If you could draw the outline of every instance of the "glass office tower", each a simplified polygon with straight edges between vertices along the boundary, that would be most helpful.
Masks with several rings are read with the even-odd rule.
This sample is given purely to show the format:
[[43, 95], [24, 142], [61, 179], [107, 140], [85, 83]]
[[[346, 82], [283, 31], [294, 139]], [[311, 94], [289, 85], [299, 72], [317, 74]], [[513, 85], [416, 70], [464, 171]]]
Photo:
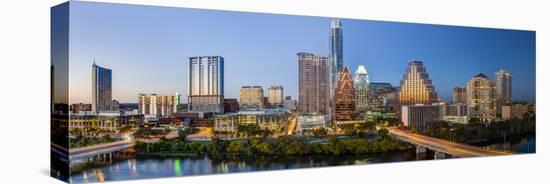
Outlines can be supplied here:
[[354, 81], [353, 82], [355, 91], [356, 109], [356, 110], [360, 112], [367, 111], [368, 105], [368, 101], [369, 87], [370, 83], [368, 74], [366, 69], [363, 65], [359, 65], [355, 73]]
[[113, 111], [112, 105], [113, 101], [112, 100], [112, 70], [98, 66], [94, 61], [92, 68], [92, 112], [97, 114], [103, 111]]
[[330, 49], [329, 58], [330, 67], [331, 87], [331, 99], [334, 94], [334, 90], [336, 89], [338, 80], [338, 75], [344, 64], [343, 57], [343, 30], [342, 25], [340, 20], [333, 20], [331, 24], [329, 39], [329, 45]]
[[198, 56], [189, 58], [188, 98], [189, 106], [190, 111], [199, 112], [210, 112], [219, 113], [223, 112], [224, 81], [224, 58], [220, 56]]

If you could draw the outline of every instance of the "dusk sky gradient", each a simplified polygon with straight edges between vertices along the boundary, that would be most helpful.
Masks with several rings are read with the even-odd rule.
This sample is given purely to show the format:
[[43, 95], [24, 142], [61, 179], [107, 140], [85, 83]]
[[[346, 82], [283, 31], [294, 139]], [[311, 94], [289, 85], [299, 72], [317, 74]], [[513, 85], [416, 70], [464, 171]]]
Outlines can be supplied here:
[[[240, 86], [255, 85], [263, 86], [265, 93], [270, 85], [283, 85], [285, 94], [297, 99], [298, 87], [298, 59], [295, 53], [306, 52], [329, 56], [329, 35], [331, 18], [267, 14], [129, 5], [83, 2], [73, 2], [70, 11], [70, 83], [70, 103], [91, 103], [91, 71], [94, 58], [97, 64], [113, 70], [113, 98], [123, 103], [135, 103], [139, 93], [174, 94], [179, 91], [186, 100], [187, 90], [188, 57], [218, 55], [225, 58], [225, 98], [238, 98]], [[397, 87], [403, 76], [408, 61], [415, 59], [423, 61], [439, 95], [442, 99], [450, 100], [453, 87], [463, 85], [478, 72], [494, 78], [494, 73], [503, 67], [513, 75], [513, 100], [535, 100], [535, 31], [523, 31], [460, 27], [361, 20], [341, 19], [344, 32], [344, 65], [354, 72], [359, 64], [365, 65], [371, 82], [388, 82]]]

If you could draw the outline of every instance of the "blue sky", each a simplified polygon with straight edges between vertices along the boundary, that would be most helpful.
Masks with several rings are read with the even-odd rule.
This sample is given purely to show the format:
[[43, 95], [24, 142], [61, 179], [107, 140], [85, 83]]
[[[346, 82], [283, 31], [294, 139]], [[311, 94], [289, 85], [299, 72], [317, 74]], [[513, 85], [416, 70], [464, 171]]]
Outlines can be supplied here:
[[[138, 93], [173, 94], [177, 92], [187, 95], [187, 76], [188, 56], [219, 55], [225, 58], [225, 98], [238, 98], [239, 88], [244, 85], [261, 85], [265, 90], [272, 85], [283, 85], [285, 94], [297, 98], [298, 74], [297, 52], [309, 52], [321, 55], [328, 55], [330, 18], [265, 14], [144, 6], [81, 2], [72, 1], [71, 5], [70, 30], [70, 103], [91, 103], [91, 68], [94, 58], [97, 64], [113, 70], [113, 98], [123, 102], [136, 102]], [[439, 95], [445, 99], [450, 99], [453, 86], [464, 86], [469, 79], [480, 72], [493, 78], [496, 71], [501, 68], [509, 70], [513, 76], [513, 100], [535, 100], [535, 32], [402, 23], [342, 19], [344, 31], [344, 64], [354, 71], [359, 64], [365, 64], [372, 82], [388, 82], [398, 86], [409, 60], [416, 59], [423, 61]]]

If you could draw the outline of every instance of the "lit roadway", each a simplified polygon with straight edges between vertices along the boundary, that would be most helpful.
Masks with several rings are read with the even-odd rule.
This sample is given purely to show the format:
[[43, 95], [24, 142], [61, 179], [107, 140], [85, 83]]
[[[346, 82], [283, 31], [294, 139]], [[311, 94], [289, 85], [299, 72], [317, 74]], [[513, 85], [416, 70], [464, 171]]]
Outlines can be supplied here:
[[478, 147], [466, 145], [440, 139], [422, 135], [417, 134], [406, 131], [401, 130], [394, 128], [388, 128], [390, 135], [394, 136], [403, 141], [422, 146], [426, 147], [431, 150], [446, 153], [458, 157], [471, 157], [490, 156], [511, 155], [515, 153], [508, 151], [502, 151], [485, 149]]
[[298, 113], [294, 112], [296, 113], [293, 113], [291, 117], [289, 118], [288, 122], [287, 131], [287, 135], [291, 135], [295, 132], [297, 127], [297, 123]]
[[123, 150], [127, 148], [133, 147], [135, 144], [135, 140], [131, 135], [131, 133], [126, 133], [128, 134], [123, 134], [124, 140], [108, 143], [92, 145], [80, 148], [75, 148], [69, 149], [69, 158], [71, 161], [89, 157], [96, 155], [107, 153], [111, 153], [117, 151]]

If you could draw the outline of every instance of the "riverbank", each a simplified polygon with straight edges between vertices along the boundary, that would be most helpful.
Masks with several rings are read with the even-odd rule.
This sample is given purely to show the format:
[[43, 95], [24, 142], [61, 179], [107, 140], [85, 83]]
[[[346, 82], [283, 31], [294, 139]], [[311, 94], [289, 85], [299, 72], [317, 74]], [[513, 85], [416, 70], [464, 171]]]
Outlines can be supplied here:
[[246, 156], [257, 155], [271, 156], [314, 155], [335, 155], [358, 154], [380, 153], [406, 149], [410, 149], [412, 145], [392, 139], [384, 130], [377, 137], [372, 139], [355, 138], [340, 139], [332, 137], [322, 142], [309, 142], [290, 136], [281, 136], [275, 139], [257, 138], [251, 138], [244, 140], [225, 140], [214, 138], [208, 142], [191, 142], [183, 141], [179, 139], [169, 140], [164, 139], [154, 143], [150, 143], [140, 142], [136, 143], [135, 148], [137, 155], [144, 156], [176, 156], [181, 155], [185, 156], [192, 155], [207, 155], [211, 158], [215, 158], [230, 155], [242, 155]]

